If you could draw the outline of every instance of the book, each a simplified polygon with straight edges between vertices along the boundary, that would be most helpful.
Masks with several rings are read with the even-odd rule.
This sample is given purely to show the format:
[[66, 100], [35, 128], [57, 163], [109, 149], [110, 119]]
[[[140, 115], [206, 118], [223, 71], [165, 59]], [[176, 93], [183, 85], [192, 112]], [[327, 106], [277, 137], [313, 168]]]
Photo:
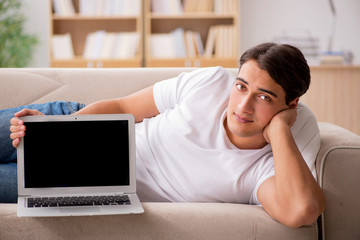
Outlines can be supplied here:
[[119, 16], [136, 16], [140, 14], [141, 4], [140, 0], [79, 0], [79, 14], [83, 16], [110, 16], [114, 17]]
[[119, 32], [121, 33], [117, 33], [114, 47], [113, 48], [113, 54], [112, 58], [115, 59], [122, 59], [133, 58], [135, 57], [138, 50], [139, 40], [139, 34], [135, 32]]
[[326, 52], [327, 53], [322, 53], [320, 56], [320, 64], [327, 65], [340, 65], [344, 64], [344, 55], [341, 53], [335, 53], [337, 52], [332, 53]]
[[105, 34], [103, 42], [101, 46], [100, 57], [102, 59], [111, 59], [113, 58], [113, 54], [117, 33], [110, 32]]
[[102, 42], [105, 36], [105, 31], [99, 30], [100, 31], [93, 32], [88, 34], [86, 38], [83, 54], [83, 57], [87, 59], [99, 59], [101, 54]]
[[184, 37], [185, 32], [183, 28], [177, 28], [171, 32], [172, 37], [174, 42], [176, 54], [176, 57], [181, 58], [185, 58], [187, 54], [186, 46], [185, 41], [185, 35]]
[[83, 54], [84, 59], [123, 59], [134, 58], [138, 50], [139, 44], [139, 34], [136, 32], [107, 32], [100, 30], [95, 32], [89, 33], [86, 38]]
[[193, 32], [194, 41], [197, 55], [199, 56], [203, 56], [204, 54], [204, 48], [200, 33], [198, 32]]
[[150, 39], [150, 44], [151, 56], [155, 58], [176, 58], [176, 49], [172, 34], [168, 33], [154, 33], [156, 34], [151, 34]]
[[204, 47], [202, 43], [201, 37], [199, 32], [190, 31], [186, 31], [182, 28], [178, 28], [168, 33], [157, 33], [151, 35], [150, 44], [151, 53], [152, 57], [157, 58], [184, 58], [188, 57], [192, 58], [198, 56], [202, 56], [204, 53]]
[[236, 57], [236, 41], [235, 43], [236, 38], [235, 33], [236, 35], [236, 29], [231, 25], [214, 25], [209, 28], [206, 45], [205, 49], [204, 56], [208, 58], [214, 57], [221, 58]]
[[64, 16], [74, 16], [75, 14], [75, 9], [72, 0], [53, 0], [53, 8], [55, 15], [66, 17]]
[[208, 31], [207, 39], [205, 47], [204, 57], [211, 58], [213, 55], [215, 49], [216, 33], [216, 26], [214, 25], [215, 26], [211, 26]]
[[74, 59], [74, 53], [71, 39], [71, 35], [68, 33], [65, 34], [59, 35], [53, 35], [52, 38], [51, 42], [52, 50], [52, 54], [53, 58], [59, 60], [59, 59], [64, 60]]
[[200, 13], [213, 12], [213, 8], [214, 0], [184, 0], [183, 3], [183, 11], [186, 12], [195, 12]]
[[91, 50], [90, 59], [99, 59], [101, 55], [101, 51], [103, 43], [106, 33], [105, 31], [101, 30], [95, 32], [95, 35], [93, 35], [94, 40], [93, 38], [94, 43], [93, 48]]
[[180, 0], [151, 0], [151, 8], [152, 12], [158, 14], [162, 14], [171, 15], [182, 14], [183, 10], [182, 5]]
[[194, 41], [193, 32], [191, 31], [185, 31], [186, 46], [187, 52], [187, 56], [191, 58], [191, 57], [195, 57], [196, 55], [196, 50]]
[[86, 16], [96, 16], [96, 14], [97, 0], [79, 0], [79, 15]]
[[95, 33], [91, 33], [87, 34], [84, 46], [83, 54], [83, 58], [87, 59], [91, 59], [92, 54], [91, 52], [94, 46], [94, 37]]
[[232, 0], [214, 0], [213, 7], [215, 13], [222, 14], [227, 14], [232, 13], [237, 11], [237, 6], [236, 1]]

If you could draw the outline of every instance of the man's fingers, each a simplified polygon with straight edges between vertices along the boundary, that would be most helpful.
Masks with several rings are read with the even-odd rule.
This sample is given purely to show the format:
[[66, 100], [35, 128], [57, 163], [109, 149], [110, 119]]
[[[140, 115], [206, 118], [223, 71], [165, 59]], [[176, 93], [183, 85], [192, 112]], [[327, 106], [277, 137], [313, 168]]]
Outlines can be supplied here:
[[13, 140], [18, 139], [16, 138], [21, 138], [25, 136], [25, 132], [24, 131], [20, 131], [18, 132], [14, 132], [10, 134], [10, 138]]
[[28, 109], [24, 109], [14, 114], [15, 117], [20, 117], [32, 115], [44, 115], [44, 114], [36, 110]]
[[17, 139], [14, 139], [12, 143], [13, 147], [17, 148], [20, 142], [20, 138], [15, 138]]
[[34, 115], [44, 115], [44, 114], [36, 110], [28, 109], [24, 109], [14, 114], [14, 117], [10, 119], [10, 125], [11, 123], [10, 130], [11, 132], [10, 137], [13, 141], [12, 140], [12, 145], [16, 148], [17, 148], [21, 140], [21, 138], [25, 136], [25, 132], [26, 128], [24, 125], [24, 123], [22, 120], [18, 119], [20, 117]]
[[11, 132], [10, 137], [13, 141], [12, 142], [13, 147], [17, 148], [21, 140], [21, 138], [25, 136], [25, 132], [23, 131], [19, 131], [21, 132], [12, 133]]
[[10, 131], [13, 133], [19, 132], [21, 131], [25, 131], [26, 129], [27, 128], [23, 125], [11, 125], [10, 127]]
[[15, 117], [10, 120], [10, 124], [13, 126], [19, 126], [24, 124], [22, 120], [21, 120], [16, 117]]

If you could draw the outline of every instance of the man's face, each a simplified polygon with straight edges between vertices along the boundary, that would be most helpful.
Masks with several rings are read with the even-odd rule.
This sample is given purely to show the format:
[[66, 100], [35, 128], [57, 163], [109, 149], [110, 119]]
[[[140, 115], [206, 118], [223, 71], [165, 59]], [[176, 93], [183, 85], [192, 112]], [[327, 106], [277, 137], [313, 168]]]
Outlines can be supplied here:
[[235, 146], [245, 149], [260, 148], [266, 145], [266, 142], [263, 136], [263, 130], [270, 121], [274, 115], [288, 107], [285, 102], [285, 92], [281, 86], [273, 80], [267, 72], [259, 68], [257, 62], [253, 60], [250, 60], [245, 63], [242, 66], [230, 94], [226, 119], [224, 124], [228, 137]]

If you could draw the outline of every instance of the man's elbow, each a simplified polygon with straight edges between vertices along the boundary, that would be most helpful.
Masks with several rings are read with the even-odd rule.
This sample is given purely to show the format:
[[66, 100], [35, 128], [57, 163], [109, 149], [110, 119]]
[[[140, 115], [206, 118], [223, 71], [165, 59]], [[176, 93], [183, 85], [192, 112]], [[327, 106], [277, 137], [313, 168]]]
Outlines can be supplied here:
[[318, 204], [305, 204], [302, 206], [298, 206], [293, 212], [283, 223], [285, 225], [291, 228], [298, 228], [302, 226], [309, 225], [313, 224], [324, 210], [325, 209], [325, 205], [322, 206]]

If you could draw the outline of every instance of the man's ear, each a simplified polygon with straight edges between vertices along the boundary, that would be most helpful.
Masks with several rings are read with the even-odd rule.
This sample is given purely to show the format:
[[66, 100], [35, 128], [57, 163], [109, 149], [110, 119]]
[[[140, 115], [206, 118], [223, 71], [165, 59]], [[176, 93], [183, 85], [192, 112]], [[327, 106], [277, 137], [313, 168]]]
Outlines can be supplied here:
[[298, 96], [297, 98], [296, 98], [289, 103], [289, 108], [296, 108], [298, 106], [299, 98]]

